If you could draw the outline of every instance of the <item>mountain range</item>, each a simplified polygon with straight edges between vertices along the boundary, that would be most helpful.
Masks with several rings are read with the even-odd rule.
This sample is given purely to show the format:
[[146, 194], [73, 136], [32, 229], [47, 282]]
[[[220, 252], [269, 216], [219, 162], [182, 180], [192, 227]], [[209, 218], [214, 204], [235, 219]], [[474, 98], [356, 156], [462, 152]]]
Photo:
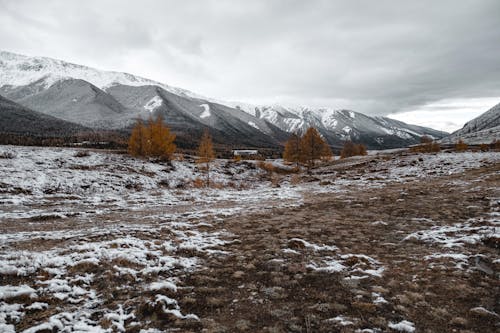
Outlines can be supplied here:
[[[127, 73], [104, 71], [45, 57], [31, 57], [3, 51], [0, 54], [0, 95], [24, 108], [62, 120], [66, 127], [74, 129], [75, 125], [100, 130], [129, 130], [138, 118], [162, 115], [170, 127], [177, 135], [181, 146], [192, 146], [204, 129], [209, 129], [215, 142], [235, 147], [280, 147], [292, 132], [301, 133], [311, 126], [316, 127], [324, 138], [334, 147], [339, 147], [347, 140], [363, 143], [370, 149], [380, 149], [402, 147], [419, 142], [421, 136], [426, 135], [438, 139], [443, 138], [448, 133], [405, 123], [385, 117], [371, 117], [349, 110], [336, 110], [328, 108], [293, 108], [276, 105], [270, 106], [252, 106], [244, 104], [215, 101], [185, 90]], [[3, 116], [0, 122], [5, 122]]]

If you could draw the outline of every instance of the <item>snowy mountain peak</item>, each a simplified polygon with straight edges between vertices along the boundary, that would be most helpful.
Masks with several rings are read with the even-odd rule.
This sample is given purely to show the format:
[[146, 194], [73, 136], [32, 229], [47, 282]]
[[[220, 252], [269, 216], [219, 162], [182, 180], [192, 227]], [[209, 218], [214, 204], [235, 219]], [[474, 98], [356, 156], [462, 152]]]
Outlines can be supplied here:
[[93, 68], [46, 57], [32, 57], [4, 51], [0, 51], [0, 87], [5, 86], [22, 86], [31, 84], [35, 82], [40, 82], [47, 88], [59, 81], [70, 78], [85, 80], [104, 90], [108, 88], [119, 84], [133, 86], [155, 85], [175, 94], [195, 98], [202, 98], [201, 96], [184, 89], [168, 86], [168, 85], [127, 73], [110, 71], [104, 71]]

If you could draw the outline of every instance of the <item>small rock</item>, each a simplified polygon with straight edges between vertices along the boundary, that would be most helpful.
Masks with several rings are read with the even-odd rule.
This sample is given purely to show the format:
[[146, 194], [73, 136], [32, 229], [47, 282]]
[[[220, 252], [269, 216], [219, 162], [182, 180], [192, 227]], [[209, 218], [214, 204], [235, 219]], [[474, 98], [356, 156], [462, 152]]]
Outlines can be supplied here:
[[246, 320], [238, 320], [235, 325], [236, 328], [240, 331], [247, 331], [251, 328], [251, 324], [250, 321]]
[[342, 313], [346, 311], [347, 311], [348, 307], [342, 304], [338, 303], [331, 303], [331, 309], [338, 313]]
[[455, 317], [450, 321], [451, 325], [461, 327], [465, 327], [467, 324], [468, 323], [466, 319], [461, 317]]
[[235, 271], [232, 276], [233, 276], [233, 278], [239, 279], [243, 277], [246, 274], [242, 271]]

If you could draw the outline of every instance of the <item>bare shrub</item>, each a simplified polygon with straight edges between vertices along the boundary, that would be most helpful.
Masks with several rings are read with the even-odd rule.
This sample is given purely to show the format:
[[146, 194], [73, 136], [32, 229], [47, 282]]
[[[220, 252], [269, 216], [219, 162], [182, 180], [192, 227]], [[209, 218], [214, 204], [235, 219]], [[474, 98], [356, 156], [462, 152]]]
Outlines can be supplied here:
[[87, 157], [90, 156], [90, 152], [86, 150], [81, 150], [77, 151], [74, 155], [74, 157], [79, 158]]
[[200, 188], [205, 187], [205, 181], [202, 179], [198, 177], [196, 178], [192, 181], [192, 186], [196, 188]]

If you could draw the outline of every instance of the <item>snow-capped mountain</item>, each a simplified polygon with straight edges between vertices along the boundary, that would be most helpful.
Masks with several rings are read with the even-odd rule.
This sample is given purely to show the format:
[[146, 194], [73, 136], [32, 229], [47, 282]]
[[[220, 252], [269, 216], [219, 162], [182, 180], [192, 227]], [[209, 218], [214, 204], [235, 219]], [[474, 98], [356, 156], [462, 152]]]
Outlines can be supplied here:
[[189, 140], [199, 137], [204, 128], [208, 128], [217, 142], [237, 146], [276, 147], [283, 143], [291, 132], [303, 132], [309, 127], [314, 125], [332, 146], [340, 146], [345, 139], [361, 142], [374, 149], [401, 147], [416, 143], [423, 134], [441, 139], [446, 133], [407, 124], [387, 118], [371, 117], [353, 111], [328, 109], [290, 108], [279, 106], [258, 106], [221, 102], [203, 97], [189, 91], [126, 73], [103, 71], [54, 59], [42, 57], [30, 57], [7, 52], [0, 52], [0, 94], [28, 108], [65, 120], [94, 128], [115, 129], [130, 128], [135, 119], [161, 114], [172, 129], [189, 144]]
[[446, 143], [452, 143], [456, 142], [460, 139], [469, 144], [473, 144], [490, 143], [496, 140], [500, 140], [500, 103], [499, 103], [481, 115], [468, 122], [460, 129], [441, 140]]
[[311, 126], [316, 128], [333, 144], [339, 144], [344, 141], [349, 140], [366, 143], [370, 147], [399, 145], [401, 141], [413, 142], [418, 141], [421, 136], [425, 135], [437, 139], [441, 138], [448, 133], [414, 125], [410, 125], [387, 117], [370, 117], [358, 112], [347, 110], [336, 110], [329, 108], [311, 108], [305, 107], [293, 108], [277, 105], [252, 107], [248, 105], [241, 106], [236, 103], [235, 107], [244, 110], [257, 118], [266, 120], [283, 130], [290, 133], [303, 133]]
[[104, 90], [109, 87], [119, 84], [131, 86], [138, 86], [151, 85], [158, 86], [177, 95], [199, 98], [204, 98], [190, 91], [174, 87], [135, 75], [121, 72], [105, 71], [46, 57], [31, 57], [4, 51], [0, 51], [0, 87], [5, 86], [15, 86], [13, 87], [26, 86], [35, 83], [45, 88], [52, 86], [56, 82], [67, 79], [78, 79], [86, 81]]

